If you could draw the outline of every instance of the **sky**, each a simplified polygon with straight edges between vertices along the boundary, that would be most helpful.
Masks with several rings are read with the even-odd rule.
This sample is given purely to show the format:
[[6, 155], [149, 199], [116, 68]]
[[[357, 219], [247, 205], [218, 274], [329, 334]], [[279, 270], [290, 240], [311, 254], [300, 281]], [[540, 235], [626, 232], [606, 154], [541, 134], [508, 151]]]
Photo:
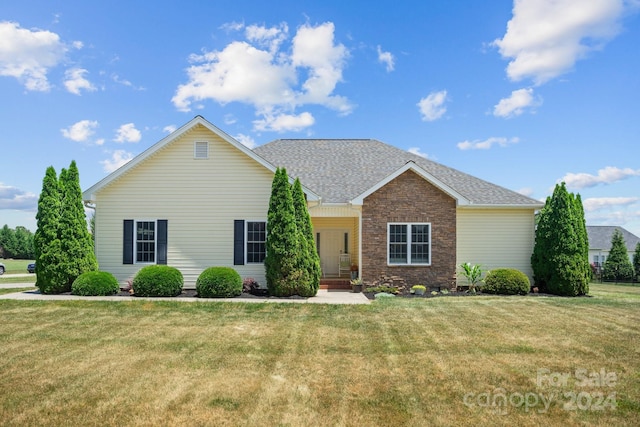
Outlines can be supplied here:
[[142, 0], [78, 1], [0, 1], [0, 225], [23, 226], [35, 232], [37, 202], [46, 168], [52, 165], [58, 173], [75, 159], [83, 191], [199, 114], [246, 146], [253, 147], [281, 138], [374, 138], [542, 201], [552, 193], [555, 185], [563, 180], [570, 191], [582, 196], [587, 225], [620, 225], [640, 237], [640, 0], [350, 1], [194, 1]]

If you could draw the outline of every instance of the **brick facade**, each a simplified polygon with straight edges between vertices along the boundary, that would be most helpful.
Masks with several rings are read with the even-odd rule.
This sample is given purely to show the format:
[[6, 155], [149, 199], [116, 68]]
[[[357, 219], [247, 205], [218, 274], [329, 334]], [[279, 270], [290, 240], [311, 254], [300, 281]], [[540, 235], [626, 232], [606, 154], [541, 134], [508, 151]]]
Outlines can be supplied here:
[[[382, 276], [398, 276], [406, 280], [408, 285], [419, 284], [434, 286], [451, 287], [456, 268], [456, 203], [454, 199], [414, 172], [409, 170], [364, 199], [362, 210], [362, 273], [364, 282], [371, 282]], [[387, 226], [388, 222], [408, 222], [431, 223], [431, 266], [387, 266]]]

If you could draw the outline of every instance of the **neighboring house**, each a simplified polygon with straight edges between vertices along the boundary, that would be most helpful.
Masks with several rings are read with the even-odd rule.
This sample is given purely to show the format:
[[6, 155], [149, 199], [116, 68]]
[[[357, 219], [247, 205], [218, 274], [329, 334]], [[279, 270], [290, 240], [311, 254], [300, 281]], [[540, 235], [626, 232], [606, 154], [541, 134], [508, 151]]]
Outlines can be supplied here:
[[541, 202], [375, 140], [277, 140], [251, 150], [201, 117], [196, 117], [84, 192], [85, 204], [95, 207], [96, 253], [101, 270], [112, 272], [122, 284], [132, 278], [142, 266], [155, 263], [171, 265], [180, 269], [185, 278], [185, 287], [194, 287], [198, 275], [208, 266], [232, 266], [243, 277], [252, 277], [264, 284], [265, 229], [272, 181], [276, 167], [285, 167], [291, 179], [299, 177], [306, 195], [325, 278], [349, 276], [349, 267], [352, 263], [366, 282], [384, 276], [398, 276], [413, 284], [451, 287], [458, 265], [464, 262], [480, 264], [486, 269], [501, 267], [516, 268], [531, 276], [530, 258], [534, 243], [534, 212], [544, 206]]
[[609, 254], [611, 247], [613, 234], [616, 229], [620, 231], [625, 242], [628, 254], [632, 262], [636, 246], [640, 242], [640, 238], [621, 227], [617, 226], [586, 226], [587, 230], [589, 243], [589, 261], [595, 265], [598, 269], [602, 268]]

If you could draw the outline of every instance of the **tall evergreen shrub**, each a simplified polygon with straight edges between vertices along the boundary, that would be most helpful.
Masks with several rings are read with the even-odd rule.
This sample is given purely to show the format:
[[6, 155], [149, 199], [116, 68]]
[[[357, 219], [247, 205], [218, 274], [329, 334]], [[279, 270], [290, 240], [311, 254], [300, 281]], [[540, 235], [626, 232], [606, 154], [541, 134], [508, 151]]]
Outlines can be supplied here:
[[613, 234], [611, 242], [611, 249], [603, 267], [603, 278], [609, 280], [628, 280], [632, 278], [634, 273], [634, 269], [629, 259], [625, 241], [620, 231], [616, 229]]
[[588, 285], [590, 278], [590, 268], [588, 258], [588, 241], [581, 198], [568, 192], [564, 183], [556, 185], [552, 196], [548, 198], [545, 206], [541, 211], [537, 229], [534, 249], [531, 260], [534, 276], [535, 285], [542, 290], [553, 294], [569, 296], [583, 295], [588, 293]]
[[296, 178], [292, 190], [292, 195], [295, 209], [296, 221], [301, 247], [301, 267], [306, 271], [304, 283], [300, 283], [299, 289], [298, 293], [302, 296], [315, 296], [319, 288], [321, 275], [320, 259], [317, 250], [315, 240], [313, 234], [313, 229], [304, 193], [300, 181]]
[[291, 189], [285, 168], [278, 168], [274, 176], [269, 204], [267, 225], [266, 256], [264, 261], [268, 292], [272, 295], [279, 296], [291, 296], [297, 293], [298, 283], [303, 277], [303, 271], [300, 267], [301, 263], [299, 259], [301, 250], [296, 223], [295, 212]]
[[61, 185], [61, 205], [60, 230], [61, 250], [65, 257], [62, 268], [67, 278], [69, 286], [73, 283], [75, 279], [83, 273], [97, 270], [98, 267], [92, 244], [92, 239], [88, 229], [79, 181], [79, 173], [75, 161], [72, 161], [68, 170], [64, 170], [60, 177]]
[[633, 257], [633, 262], [635, 278], [636, 280], [640, 280], [640, 243], [639, 241], [636, 245], [635, 250]]
[[47, 168], [43, 181], [43, 185], [38, 204], [38, 211], [36, 216], [38, 228], [34, 236], [34, 248], [36, 263], [36, 286], [45, 294], [68, 292], [76, 278], [85, 272], [97, 270], [97, 263], [86, 224], [79, 181], [79, 175], [75, 161], [72, 161], [69, 169], [62, 169], [58, 180], [54, 167]]
[[59, 293], [71, 290], [67, 278], [61, 269], [64, 259], [62, 252], [62, 246], [59, 234], [60, 226], [61, 204], [59, 182], [54, 168], [50, 166], [46, 171], [41, 192], [38, 203], [38, 210], [36, 215], [37, 227], [34, 237], [34, 246], [37, 278], [36, 285], [43, 294]]

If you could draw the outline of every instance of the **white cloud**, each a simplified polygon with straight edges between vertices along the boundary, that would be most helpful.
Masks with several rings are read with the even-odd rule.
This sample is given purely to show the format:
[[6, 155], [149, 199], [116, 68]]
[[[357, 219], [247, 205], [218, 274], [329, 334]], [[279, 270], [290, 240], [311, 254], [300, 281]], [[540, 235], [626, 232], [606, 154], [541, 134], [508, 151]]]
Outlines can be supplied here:
[[274, 115], [267, 115], [262, 119], [254, 121], [254, 126], [257, 131], [274, 131], [278, 132], [291, 131], [300, 131], [313, 125], [315, 121], [314, 117], [309, 112], [304, 112], [298, 115], [282, 114], [272, 116]]
[[622, 206], [628, 206], [640, 202], [640, 197], [604, 197], [600, 198], [588, 198], [583, 201], [583, 205], [585, 212], [590, 212], [599, 210], [612, 208]]
[[64, 84], [69, 92], [77, 95], [81, 95], [80, 91], [83, 89], [87, 91], [95, 91], [96, 87], [88, 80], [84, 76], [89, 72], [85, 69], [78, 68], [74, 68], [66, 71]]
[[637, 6], [637, 2], [621, 0], [514, 0], [513, 18], [508, 22], [506, 32], [502, 39], [496, 39], [493, 43], [499, 50], [502, 56], [510, 60], [506, 71], [510, 79], [514, 81], [530, 78], [537, 84], [542, 84], [571, 70], [578, 59], [584, 58], [589, 52], [602, 48], [606, 42], [616, 36], [620, 30], [620, 20], [627, 9]]
[[518, 90], [512, 91], [511, 96], [500, 100], [498, 104], [494, 106], [493, 115], [499, 117], [508, 118], [517, 116], [523, 113], [525, 108], [540, 106], [543, 101], [534, 99], [532, 88], [524, 88]]
[[234, 137], [234, 138], [241, 143], [250, 149], [256, 148], [256, 144], [254, 139], [250, 136], [243, 134], [239, 134]]
[[394, 65], [395, 59], [393, 55], [389, 52], [382, 51], [381, 46], [379, 45], [377, 46], [378, 60], [379, 62], [385, 64], [387, 73], [388, 72], [390, 72], [394, 70]]
[[49, 69], [55, 67], [63, 60], [68, 49], [57, 34], [46, 30], [32, 30], [21, 28], [19, 23], [6, 22], [0, 22], [0, 76], [15, 77], [30, 91], [49, 91], [51, 86], [47, 77]]
[[534, 194], [534, 190], [533, 189], [529, 187], [525, 187], [518, 190], [516, 190], [516, 192], [525, 196], [530, 197]]
[[163, 131], [168, 133], [172, 133], [177, 129], [176, 125], [171, 124], [173, 125], [168, 125], [163, 128]]
[[[91, 136], [95, 133], [95, 130], [99, 125], [98, 121], [86, 120], [82, 120], [72, 125], [65, 129], [61, 129], [62, 135], [66, 138], [76, 142], [87, 142]], [[104, 142], [103, 140], [99, 140], [96, 144], [101, 145], [100, 141]]]
[[446, 109], [443, 105], [447, 99], [447, 90], [442, 90], [442, 91], [430, 93], [427, 97], [421, 99], [417, 105], [418, 105], [423, 121], [434, 121], [442, 117], [446, 113]]
[[112, 154], [111, 158], [99, 162], [103, 165], [103, 170], [108, 173], [110, 173], [114, 171], [130, 161], [134, 157], [133, 154], [124, 150], [114, 150]]
[[136, 86], [130, 81], [126, 79], [121, 78], [120, 76], [116, 74], [112, 74], [111, 78], [114, 82], [124, 86], [129, 87], [133, 89], [138, 91], [142, 91], [147, 90], [142, 86]]
[[142, 136], [140, 130], [136, 129], [134, 123], [127, 123], [129, 124], [124, 124], [119, 127], [116, 132], [116, 136], [114, 139], [115, 142], [121, 143], [128, 142], [132, 143], [136, 143], [140, 141]]
[[0, 184], [0, 210], [24, 210], [29, 211], [37, 209], [38, 196], [36, 194], [22, 190], [16, 187], [4, 185], [1, 181]]
[[485, 140], [464, 141], [457, 144], [457, 147], [461, 150], [475, 150], [479, 149], [486, 150], [492, 148], [492, 146], [497, 145], [502, 147], [506, 147], [509, 145], [514, 144], [520, 142], [518, 137], [507, 138], [503, 137], [491, 137]]
[[624, 168], [624, 169], [608, 166], [598, 171], [597, 175], [593, 175], [586, 173], [568, 173], [559, 181], [564, 181], [568, 188], [579, 189], [593, 187], [599, 184], [609, 184], [635, 176], [640, 176], [640, 169], [635, 170], [630, 168]]
[[408, 152], [419, 156], [424, 158], [428, 158], [428, 156], [426, 153], [422, 153], [420, 148], [418, 147], [412, 147], [408, 149]]
[[[304, 25], [298, 28], [288, 48], [283, 45], [288, 38], [288, 27], [283, 23], [276, 27], [247, 26], [245, 33], [246, 41], [233, 41], [221, 50], [190, 56], [191, 65], [187, 70], [188, 82], [178, 86], [172, 101], [177, 109], [184, 111], [200, 107], [199, 103], [206, 100], [212, 100], [222, 104], [237, 102], [253, 105], [260, 119], [255, 121], [256, 129], [285, 131], [304, 128], [300, 122], [307, 123], [312, 116], [308, 113], [296, 114], [296, 108], [309, 104], [320, 105], [337, 111], [341, 114], [349, 114], [354, 108], [345, 97], [334, 94], [337, 83], [342, 81], [342, 73], [349, 51], [341, 44], [336, 44], [334, 38], [334, 27], [332, 23], [326, 23], [316, 26]], [[276, 123], [292, 123], [292, 128], [269, 125]], [[244, 25], [236, 24], [232, 29], [242, 29]]]
[[261, 46], [268, 48], [270, 52], [276, 52], [280, 46], [288, 37], [288, 27], [286, 23], [281, 23], [280, 26], [268, 28], [263, 26], [253, 25], [247, 26], [245, 29], [245, 33], [247, 40], [254, 42]]

